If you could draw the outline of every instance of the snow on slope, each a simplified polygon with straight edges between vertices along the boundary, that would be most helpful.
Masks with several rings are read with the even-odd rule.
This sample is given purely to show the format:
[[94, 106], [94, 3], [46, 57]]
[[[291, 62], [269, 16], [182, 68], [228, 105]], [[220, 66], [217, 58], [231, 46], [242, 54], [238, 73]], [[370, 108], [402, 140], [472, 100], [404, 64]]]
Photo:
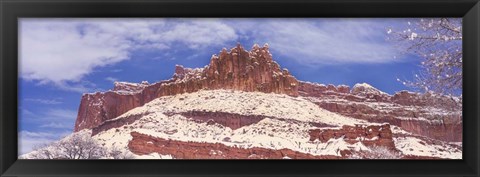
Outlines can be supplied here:
[[149, 86], [149, 85], [148, 81], [143, 81], [140, 83], [135, 83], [123, 82], [115, 81], [114, 83], [114, 87], [113, 91], [119, 94], [124, 95], [130, 95], [134, 94], [139, 93]]
[[[351, 145], [340, 139], [335, 139], [325, 143], [318, 142], [309, 142], [308, 130], [315, 128], [308, 123], [315, 122], [329, 124], [335, 126], [362, 124], [369, 123], [365, 121], [343, 116], [327, 111], [300, 97], [292, 97], [284, 95], [253, 92], [246, 92], [226, 90], [203, 90], [197, 92], [161, 97], [154, 100], [141, 107], [135, 108], [115, 119], [120, 119], [130, 116], [143, 114], [142, 118], [130, 125], [102, 132], [94, 136], [108, 147], [115, 146], [126, 147], [131, 137], [129, 133], [133, 131], [167, 139], [197, 142], [220, 143], [230, 146], [235, 146], [244, 148], [259, 147], [274, 149], [286, 148], [315, 155], [340, 155], [339, 150], [353, 149], [357, 150], [361, 149], [368, 150], [363, 144], [359, 143]], [[262, 115], [268, 117], [257, 123], [234, 130], [218, 124], [214, 125], [209, 125], [192, 121], [178, 114], [169, 117], [163, 113], [179, 113], [193, 110], [202, 111], [235, 113], [245, 115]], [[283, 118], [287, 121], [279, 120], [275, 118]], [[290, 119], [299, 121], [288, 121]]]
[[[361, 143], [349, 144], [342, 139], [332, 139], [325, 143], [317, 142], [309, 142], [308, 130], [316, 127], [311, 126], [308, 122], [324, 123], [336, 126], [360, 124], [376, 124], [340, 115], [324, 110], [303, 97], [292, 97], [284, 95], [253, 92], [246, 92], [226, 90], [215, 90], [211, 91], [203, 90], [202, 91], [158, 98], [143, 106], [131, 110], [117, 118], [118, 119], [133, 115], [144, 114], [142, 118], [130, 125], [125, 126], [116, 130], [112, 129], [94, 136], [105, 142], [107, 146], [126, 145], [131, 137], [128, 133], [135, 131], [166, 139], [197, 142], [220, 143], [230, 146], [234, 146], [246, 148], [259, 147], [274, 149], [286, 148], [315, 155], [340, 155], [338, 150], [370, 150]], [[193, 110], [202, 111], [235, 113], [245, 115], [262, 115], [267, 117], [260, 122], [234, 130], [218, 124], [212, 125], [192, 121], [178, 114], [169, 117], [163, 113], [179, 113]], [[456, 159], [461, 158], [461, 152], [447, 145], [443, 147], [418, 143], [411, 139], [415, 137], [406, 137], [407, 141], [396, 137], [396, 147], [407, 155], [429, 156]], [[392, 126], [394, 133], [411, 134], [398, 127]], [[112, 136], [122, 136], [122, 138], [112, 140]], [[421, 149], [417, 151], [410, 151], [410, 147]], [[285, 117], [286, 121], [276, 119]], [[288, 121], [289, 119], [302, 121]]]
[[234, 113], [244, 115], [260, 115], [272, 117], [299, 120], [299, 121], [323, 123], [337, 126], [367, 123], [366, 121], [347, 117], [322, 109], [315, 104], [301, 97], [292, 97], [280, 94], [272, 94], [256, 92], [247, 92], [228, 90], [203, 90], [197, 92], [160, 97], [152, 101], [141, 107], [135, 108], [120, 116], [118, 118], [150, 112], [183, 112], [196, 110], [199, 111], [222, 112]]
[[313, 142], [309, 142], [308, 130], [314, 128], [307, 123], [297, 122], [296, 123], [267, 118], [257, 123], [234, 130], [218, 124], [212, 125], [207, 125], [207, 123], [197, 123], [186, 118], [180, 115], [167, 116], [159, 112], [155, 112], [143, 117], [132, 124], [122, 127], [117, 130], [113, 129], [95, 135], [94, 138], [98, 139], [108, 147], [117, 146], [125, 146], [132, 137], [128, 134], [133, 131], [161, 138], [175, 140], [194, 142], [221, 143], [233, 147], [247, 148], [258, 147], [273, 149], [280, 149], [287, 148], [292, 150], [315, 155], [340, 155], [339, 151], [348, 149], [355, 150], [369, 150], [363, 144], [357, 143], [352, 145], [347, 143], [342, 139], [333, 139], [325, 143], [317, 141]]
[[[413, 106], [401, 105], [395, 103], [383, 102], [378, 102], [374, 100], [371, 100], [363, 102], [353, 102], [348, 100], [335, 98], [328, 98], [308, 97], [304, 97], [304, 99], [317, 103], [335, 103], [343, 105], [362, 105], [385, 114], [392, 114], [392, 112], [400, 110], [409, 111], [422, 112], [422, 114], [415, 115], [418, 117], [405, 117], [395, 116], [396, 119], [404, 120], [408, 120], [423, 121], [431, 123], [442, 123], [440, 119], [434, 119], [438, 116], [435, 115], [442, 116], [454, 116], [462, 114], [461, 110], [457, 111], [446, 110], [430, 106], [421, 107], [417, 106]], [[427, 117], [422, 117], [422, 115], [427, 115]]]
[[394, 138], [396, 148], [400, 150], [403, 154], [408, 155], [426, 156], [435, 157], [455, 159], [462, 159], [462, 151], [446, 143], [439, 145], [429, 144], [422, 140], [414, 137], [401, 137], [397, 138]]
[[[324, 123], [339, 127], [343, 125], [366, 124], [376, 124], [336, 114], [323, 109], [302, 97], [292, 97], [284, 95], [263, 93], [220, 90], [208, 91], [204, 90], [197, 92], [157, 98], [143, 106], [133, 109], [115, 119], [120, 119], [135, 115], [144, 115], [131, 124], [101, 132], [93, 137], [107, 148], [120, 148], [125, 152], [130, 152], [127, 146], [132, 137], [130, 133], [134, 131], [160, 138], [183, 141], [217, 143], [244, 148], [259, 147], [271, 149], [278, 149], [287, 148], [295, 151], [317, 155], [334, 155], [339, 156], [341, 150], [364, 150], [369, 151], [369, 149], [361, 143], [349, 144], [342, 139], [331, 139], [324, 143], [317, 141], [309, 142], [308, 130], [315, 128], [309, 122]], [[168, 116], [164, 113], [179, 113], [193, 110], [202, 111], [235, 113], [245, 115], [262, 115], [266, 118], [257, 123], [234, 130], [219, 124], [207, 125], [207, 123], [198, 123], [179, 114]], [[405, 154], [412, 155], [454, 158], [461, 158], [461, 152], [449, 146], [439, 146], [420, 143], [421, 140], [410, 137], [403, 138], [395, 138], [396, 147]], [[168, 159], [173, 157], [167, 154], [153, 153], [148, 155], [135, 155], [134, 158], [145, 159], [157, 158]], [[394, 133], [409, 133], [396, 126], [392, 126]], [[276, 118], [283, 118], [286, 120], [280, 120]]]
[[372, 94], [377, 95], [379, 94], [388, 95], [387, 93], [383, 92], [376, 88], [366, 83], [358, 83], [354, 85], [352, 89], [352, 93], [359, 94], [357, 93], [364, 94]]

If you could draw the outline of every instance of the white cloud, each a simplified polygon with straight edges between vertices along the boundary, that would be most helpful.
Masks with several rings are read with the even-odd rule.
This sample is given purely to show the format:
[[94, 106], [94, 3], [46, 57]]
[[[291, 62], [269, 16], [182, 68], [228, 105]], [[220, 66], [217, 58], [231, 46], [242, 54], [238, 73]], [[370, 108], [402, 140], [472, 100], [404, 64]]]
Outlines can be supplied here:
[[359, 19], [324, 19], [320, 20], [314, 19], [307, 19], [303, 20], [293, 19], [273, 19], [275, 20], [242, 21], [241, 24], [237, 24], [239, 31], [245, 39], [250, 38], [259, 43], [269, 43], [272, 50], [306, 65], [312, 66], [330, 64], [361, 63], [383, 63], [399, 61], [393, 57], [398, 54], [394, 46], [385, 41], [385, 37], [387, 24], [385, 20]]
[[36, 114], [35, 114], [29, 110], [22, 108], [21, 111], [22, 116], [36, 116]]
[[41, 145], [47, 143], [47, 144], [58, 140], [66, 135], [70, 134], [73, 130], [74, 124], [77, 114], [76, 110], [62, 109], [49, 109], [39, 113], [33, 112], [25, 109], [21, 109], [23, 115], [21, 117], [20, 121], [21, 121], [20, 125], [24, 125], [28, 122], [30, 124], [36, 124], [41, 131], [36, 131], [26, 130], [20, 131], [18, 135], [19, 139], [18, 140], [19, 154], [23, 154], [31, 151], [35, 145]]
[[40, 128], [41, 127], [55, 128], [62, 129], [66, 129], [73, 130], [74, 124], [75, 121], [77, 116], [77, 112], [76, 110], [64, 109], [49, 109], [39, 113], [24, 109], [21, 109], [22, 116], [21, 117], [20, 121], [24, 123], [38, 124]]
[[75, 92], [84, 93], [89, 92], [95, 90], [96, 84], [84, 80], [80, 81], [72, 81], [70, 82], [66, 81], [56, 82], [52, 82], [44, 80], [40, 82], [40, 85], [51, 84], [53, 84], [56, 88], [67, 91], [71, 91]]
[[24, 101], [35, 102], [43, 104], [50, 104], [48, 105], [55, 104], [59, 104], [64, 103], [55, 99], [41, 99], [35, 98], [37, 99], [30, 98], [26, 98], [28, 99], [24, 99], [26, 100]]
[[34, 149], [35, 146], [37, 146], [50, 143], [56, 141], [65, 136], [71, 133], [72, 132], [67, 131], [61, 132], [44, 132], [24, 131], [20, 131], [18, 135], [18, 151], [19, 149], [18, 155], [21, 155], [30, 152]]
[[78, 92], [84, 92], [91, 91], [96, 86], [83, 79], [95, 70], [108, 65], [112, 65], [130, 58], [132, 52], [138, 50], [154, 50], [161, 51], [166, 54], [173, 51], [192, 50], [199, 52], [206, 47], [228, 47], [231, 43], [240, 39], [261, 43], [269, 43], [272, 50], [283, 56], [303, 64], [313, 66], [350, 63], [383, 63], [400, 61], [397, 56], [401, 56], [394, 47], [384, 40], [388, 24], [386, 20], [376, 19], [20, 19], [20, 72], [23, 79], [36, 81], [41, 84], [52, 84], [60, 89]]
[[45, 115], [47, 116], [45, 117], [50, 117], [54, 119], [66, 119], [75, 120], [75, 119], [77, 115], [77, 111], [73, 110], [65, 109], [51, 109], [47, 111]]
[[70, 129], [74, 126], [72, 122], [72, 124], [60, 123], [52, 122], [45, 124], [39, 126], [42, 128], [48, 128], [63, 129]]
[[187, 19], [164, 20], [160, 19], [20, 19], [20, 71], [22, 79], [37, 81], [42, 84], [52, 84], [61, 89], [79, 92], [86, 92], [92, 86], [82, 84], [81, 80], [95, 69], [129, 59], [131, 52], [137, 49], [146, 49], [165, 50], [175, 45], [185, 46], [189, 49], [196, 49], [215, 44], [220, 45], [227, 41], [234, 40], [238, 37], [233, 28], [224, 24], [220, 20], [212, 19], [191, 20]]
[[120, 69], [114, 69], [109, 72], [115, 73], [122, 72], [124, 70]]
[[113, 77], [107, 77], [104, 79], [113, 83], [116, 81], [118, 81], [118, 79]]
[[196, 20], [191, 20], [186, 23], [179, 23], [169, 30], [154, 37], [156, 39], [170, 41], [179, 41], [185, 44], [191, 48], [199, 48], [207, 45], [219, 43], [220, 45], [226, 41], [236, 40], [237, 36], [233, 26], [229, 26], [216, 20], [210, 19], [198, 19]]
[[29, 20], [21, 20], [20, 49], [20, 66], [21, 76], [26, 79], [60, 84], [66, 81], [78, 81], [84, 76], [89, 73], [96, 67], [118, 62], [128, 58], [128, 50], [130, 43], [124, 39], [117, 37], [110, 33], [106, 33], [102, 31], [86, 29], [83, 35], [78, 28], [83, 24], [78, 22], [65, 22], [42, 20], [37, 21]]

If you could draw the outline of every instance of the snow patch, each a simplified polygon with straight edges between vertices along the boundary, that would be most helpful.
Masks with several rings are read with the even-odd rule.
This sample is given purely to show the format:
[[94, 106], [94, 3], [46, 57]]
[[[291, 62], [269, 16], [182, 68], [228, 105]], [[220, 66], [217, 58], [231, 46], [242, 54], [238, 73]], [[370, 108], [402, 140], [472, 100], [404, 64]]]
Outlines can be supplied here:
[[408, 155], [425, 156], [436, 157], [454, 159], [462, 159], [462, 153], [461, 149], [459, 149], [449, 144], [445, 143], [438, 145], [433, 144], [429, 144], [422, 140], [414, 137], [401, 137], [397, 138], [394, 138], [395, 146], [398, 150], [399, 149], [403, 154]]
[[203, 90], [192, 93], [179, 94], [171, 96], [166, 96], [158, 98], [141, 107], [138, 107], [129, 111], [118, 118], [134, 115], [143, 114], [154, 112], [164, 112], [175, 113], [193, 111], [224, 112], [245, 115], [257, 115], [271, 117], [290, 119], [307, 122], [314, 122], [337, 126], [361, 124], [369, 123], [366, 121], [344, 116], [323, 109], [303, 97], [293, 97], [281, 94], [264, 93], [256, 92], [246, 92], [230, 90]]

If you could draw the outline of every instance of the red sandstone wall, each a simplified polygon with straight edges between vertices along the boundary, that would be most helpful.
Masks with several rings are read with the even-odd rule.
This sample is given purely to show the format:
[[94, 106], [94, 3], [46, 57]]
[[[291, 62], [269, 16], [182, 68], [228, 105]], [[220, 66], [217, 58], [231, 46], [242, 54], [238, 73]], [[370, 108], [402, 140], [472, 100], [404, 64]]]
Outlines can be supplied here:
[[344, 126], [340, 129], [314, 129], [309, 131], [310, 141], [314, 141], [318, 139], [318, 140], [322, 142], [326, 142], [331, 139], [337, 139], [343, 137], [346, 142], [351, 143], [361, 142], [367, 146], [372, 146], [374, 145], [379, 146], [383, 146], [387, 147], [392, 150], [396, 150], [394, 143], [392, 138], [393, 138], [392, 132], [389, 124], [385, 124], [381, 126], [370, 125], [372, 126], [365, 126], [361, 125], [353, 126]]
[[202, 122], [217, 123], [226, 127], [228, 127], [234, 130], [244, 126], [247, 126], [252, 124], [257, 123], [265, 118], [264, 116], [250, 115], [243, 115], [230, 113], [220, 112], [207, 112], [195, 111], [191, 111], [189, 112], [180, 113], [180, 114], [188, 118]]
[[[460, 104], [447, 97], [435, 97], [429, 94], [416, 94], [403, 91], [397, 93], [392, 96], [386, 95], [376, 95], [358, 96], [345, 90], [349, 88], [343, 86], [336, 88], [332, 85], [327, 86], [311, 84], [311, 83], [300, 82], [299, 89], [300, 96], [309, 96], [321, 98], [343, 100], [343, 102], [333, 102], [323, 101], [315, 103], [327, 110], [347, 116], [365, 120], [372, 122], [382, 123], [386, 122], [392, 125], [398, 126], [410, 132], [421, 135], [440, 140], [449, 141], [462, 141], [462, 115], [451, 115], [431, 114], [430, 110], [425, 111], [421, 109], [416, 110], [406, 109], [406, 106], [413, 106], [424, 107], [428, 106], [451, 111], [456, 111], [461, 110], [461, 102]], [[376, 102], [382, 102], [396, 104], [397, 106], [389, 108], [387, 111], [383, 110], [375, 109], [364, 104], [372, 101]], [[432, 123], [415, 119], [420, 117], [429, 119], [444, 120], [438, 123]], [[410, 118], [408, 119], [398, 119], [398, 117]], [[345, 91], [339, 92], [340, 88]]]
[[337, 159], [340, 157], [334, 156], [316, 156], [287, 149], [276, 150], [256, 147], [252, 148], [240, 148], [227, 146], [219, 143], [207, 143], [187, 142], [163, 139], [163, 138], [154, 137], [136, 132], [131, 132], [132, 138], [128, 145], [129, 150], [136, 154], [141, 155], [149, 154], [154, 152], [165, 155], [171, 155], [175, 158], [180, 159], [281, 159], [286, 156], [287, 156], [293, 159]]

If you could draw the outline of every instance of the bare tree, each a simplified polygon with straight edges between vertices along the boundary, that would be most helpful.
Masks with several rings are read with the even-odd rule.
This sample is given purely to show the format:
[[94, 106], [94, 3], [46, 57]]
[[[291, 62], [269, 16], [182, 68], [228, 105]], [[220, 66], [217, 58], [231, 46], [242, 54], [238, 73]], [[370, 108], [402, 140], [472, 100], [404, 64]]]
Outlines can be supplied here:
[[120, 148], [116, 146], [112, 147], [108, 152], [108, 154], [111, 158], [116, 159], [132, 159], [134, 158], [133, 154], [129, 153], [128, 151], [124, 151], [120, 150]]
[[34, 159], [58, 159], [58, 158], [60, 155], [53, 149], [47, 144], [38, 144], [40, 145], [35, 145], [34, 144], [33, 149], [36, 153], [31, 153], [33, 154], [29, 157], [31, 158]]
[[431, 19], [422, 19], [412, 22], [408, 22], [408, 28], [403, 30], [388, 29], [387, 33], [391, 35], [390, 39], [400, 42], [401, 46], [405, 47], [406, 51], [417, 55], [423, 58], [421, 65], [423, 69], [418, 73], [416, 73], [414, 79], [409, 81], [407, 80], [403, 81], [399, 79], [404, 85], [425, 91], [431, 91], [442, 94], [449, 95], [461, 95], [462, 83], [462, 20], [459, 18], [435, 18]]
[[350, 156], [346, 157], [349, 159], [400, 159], [402, 158], [402, 154], [398, 152], [393, 151], [386, 147], [382, 146], [374, 146], [370, 148], [370, 151], [357, 151], [353, 152]]
[[101, 146], [92, 138], [87, 134], [74, 134], [66, 141], [61, 141], [55, 144], [57, 148], [61, 153], [64, 159], [98, 159], [104, 157], [106, 154], [106, 149]]
[[75, 133], [70, 136], [63, 139], [57, 142], [49, 144], [44, 144], [35, 146], [34, 150], [28, 158], [35, 159], [99, 159], [103, 158], [124, 159], [130, 159], [134, 158], [133, 154], [132, 154], [127, 151], [121, 151], [120, 148], [116, 147], [115, 146], [109, 149], [101, 145], [87, 133]]

